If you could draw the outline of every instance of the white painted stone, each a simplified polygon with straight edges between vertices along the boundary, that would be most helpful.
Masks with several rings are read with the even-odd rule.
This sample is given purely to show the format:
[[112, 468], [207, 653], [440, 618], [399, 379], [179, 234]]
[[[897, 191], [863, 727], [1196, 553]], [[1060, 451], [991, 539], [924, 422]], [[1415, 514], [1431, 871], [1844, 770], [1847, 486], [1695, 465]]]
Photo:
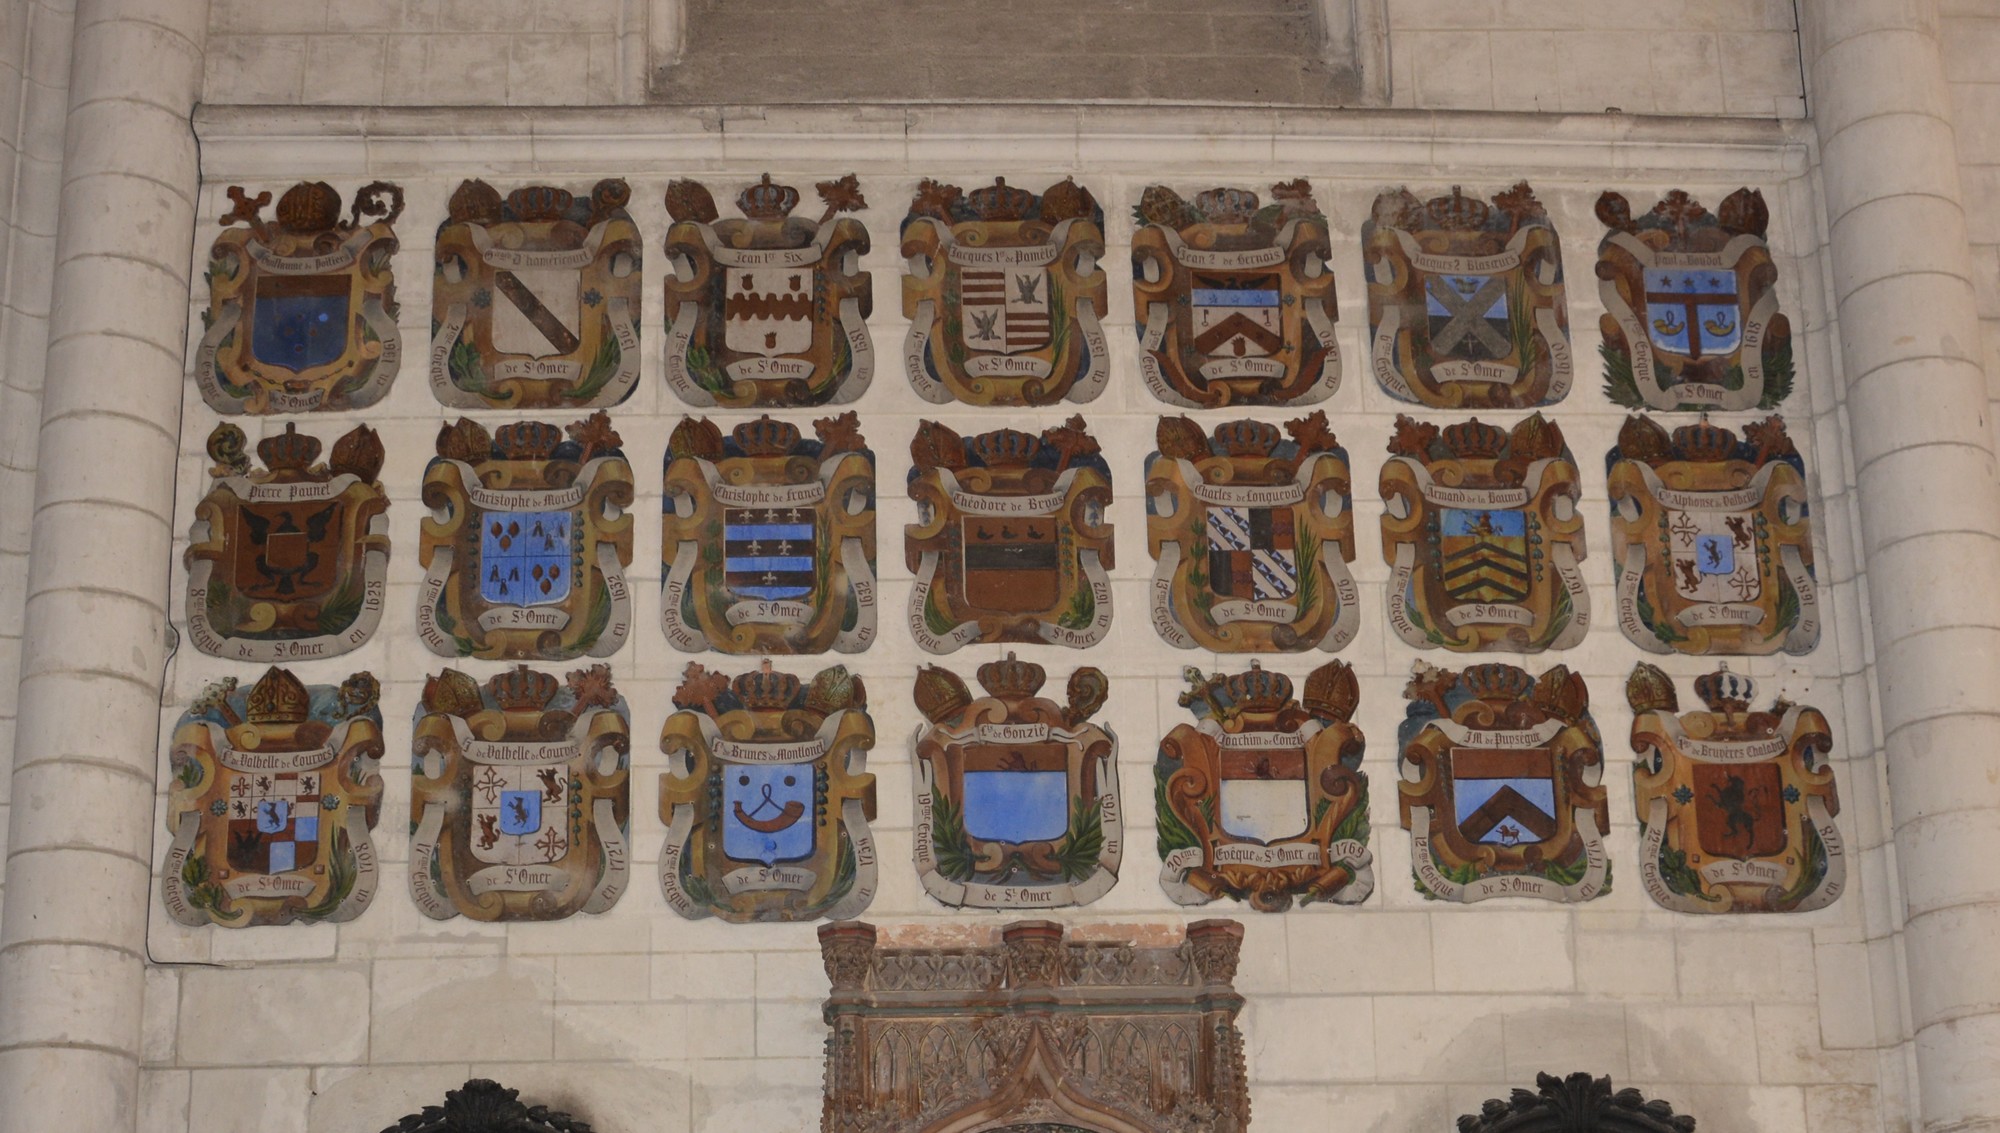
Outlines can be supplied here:
[[271, 1068], [267, 1069], [210, 1069], [193, 1071], [188, 1112], [190, 1129], [207, 1133], [304, 1133], [309, 1092], [309, 1072], [302, 1068]]
[[1626, 1006], [1631, 1074], [1643, 1081], [1679, 1080], [1704, 1083], [1755, 1083], [1758, 1079], [1758, 1055], [1753, 1008], [1748, 1004], [1724, 1006], [1634, 1004]]
[[308, 967], [269, 967], [243, 970], [191, 969], [182, 973], [178, 1037], [181, 1063], [193, 1066], [267, 1066], [287, 1064], [359, 1062], [368, 1056], [370, 1004], [367, 973], [356, 969], [315, 965]]
[[1369, 1081], [1375, 1078], [1373, 1001], [1363, 996], [1290, 996], [1283, 998], [1255, 998], [1249, 1002], [1242, 1025], [1250, 1038], [1249, 1063], [1252, 1080], [1263, 1082]]
[[427, 1027], [428, 1021], [446, 1017], [458, 1020], [456, 1037], [450, 1048], [453, 1057], [477, 1060], [528, 1061], [552, 1058], [554, 1040], [553, 963], [542, 959], [462, 957], [445, 960], [379, 960], [373, 964], [368, 1056], [373, 1063], [423, 1062], [438, 1058], [437, 1040]]
[[1513, 992], [1568, 991], [1575, 987], [1575, 968], [1571, 943], [1572, 926], [1568, 918], [1537, 912], [1494, 909], [1462, 910], [1433, 916], [1431, 929], [1436, 985], [1439, 991]]

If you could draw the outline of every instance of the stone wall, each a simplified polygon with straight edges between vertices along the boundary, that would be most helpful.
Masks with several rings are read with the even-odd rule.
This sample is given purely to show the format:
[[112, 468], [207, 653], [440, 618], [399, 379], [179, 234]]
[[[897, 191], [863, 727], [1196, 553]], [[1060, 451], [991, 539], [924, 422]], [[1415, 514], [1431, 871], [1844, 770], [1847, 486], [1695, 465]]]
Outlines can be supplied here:
[[[1944, 59], [1959, 151], [1959, 176], [1965, 204], [1966, 222], [1974, 253], [1973, 262], [1984, 339], [1980, 352], [1990, 382], [2000, 382], [2000, 125], [2000, 54], [2000, 11], [1970, 0], [1944, 5]], [[1994, 385], [1994, 400], [2000, 403], [2000, 384]]]
[[[1895, 972], [1871, 965], [1869, 925], [1889, 916], [1879, 781], [1870, 716], [1848, 464], [1805, 133], [1781, 124], [1648, 124], [1588, 115], [1520, 125], [1474, 115], [1306, 118], [1159, 110], [1009, 113], [1001, 139], [989, 114], [840, 108], [734, 121], [556, 113], [456, 123], [477, 146], [383, 115], [204, 115], [203, 218], [219, 216], [228, 184], [280, 190], [299, 177], [325, 177], [345, 190], [382, 176], [410, 190], [397, 266], [405, 342], [428, 338], [431, 231], [459, 177], [583, 184], [611, 172], [632, 178], [634, 216], [649, 246], [641, 385], [613, 416], [638, 474], [635, 639], [609, 661], [633, 712], [633, 886], [609, 914], [544, 925], [426, 921], [406, 894], [409, 721], [425, 676], [444, 666], [415, 640], [417, 485], [442, 420], [413, 349], [391, 396], [373, 409], [302, 423], [327, 438], [364, 419], [385, 438], [394, 554], [387, 614], [375, 639], [352, 656], [293, 666], [311, 684], [369, 667], [385, 684], [387, 806], [376, 832], [384, 883], [372, 909], [352, 924], [234, 932], [181, 930], [153, 907], [142, 1111], [147, 1133], [331, 1133], [378, 1128], [472, 1074], [495, 1076], [610, 1133], [816, 1129], [825, 984], [812, 927], [683, 921], [656, 889], [658, 733], [687, 656], [670, 651], [658, 629], [659, 456], [682, 408], [661, 382], [663, 186], [670, 176], [699, 176], [721, 193], [767, 170], [795, 185], [854, 169], [872, 207], [856, 215], [874, 234], [876, 381], [857, 407], [878, 461], [882, 634], [870, 650], [842, 660], [867, 680], [876, 728], [882, 889], [868, 919], [946, 935], [1008, 918], [946, 912], [922, 894], [911, 866], [910, 680], [924, 661], [900, 620], [910, 584], [899, 542], [915, 508], [899, 489], [918, 420], [935, 417], [961, 430], [1050, 424], [1082, 411], [1115, 473], [1116, 617], [1109, 642], [1089, 652], [1029, 649], [1057, 681], [1078, 663], [1114, 674], [1105, 720], [1120, 737], [1119, 771], [1130, 824], [1121, 882], [1097, 905], [1060, 914], [1063, 921], [1155, 924], [1214, 914], [1241, 918], [1255, 1129], [1286, 1133], [1435, 1131], [1542, 1070], [1589, 1069], [1669, 1099], [1709, 1128], [1777, 1133], [1872, 1133], [1902, 1128], [1898, 1033], [1877, 1023], [1877, 999], [1893, 1003]], [[1353, 461], [1363, 630], [1342, 655], [1360, 674], [1378, 891], [1365, 905], [1264, 915], [1223, 903], [1191, 915], [1160, 893], [1151, 806], [1153, 745], [1179, 719], [1180, 666], [1216, 660], [1165, 649], [1145, 617], [1149, 574], [1140, 471], [1161, 407], [1140, 384], [1127, 267], [1132, 205], [1155, 178], [1186, 192], [1220, 182], [1256, 187], [1307, 174], [1333, 226], [1345, 379], [1326, 408]], [[1415, 192], [1496, 191], [1525, 174], [1548, 204], [1566, 249], [1577, 388], [1553, 410], [1582, 469], [1595, 626], [1581, 647], [1527, 660], [1533, 672], [1560, 661], [1585, 674], [1604, 743], [1615, 891], [1580, 908], [1521, 901], [1462, 908], [1426, 903], [1411, 886], [1409, 836], [1396, 824], [1394, 738], [1412, 660], [1455, 666], [1465, 659], [1411, 651], [1387, 632], [1375, 481], [1397, 412], [1363, 366], [1366, 312], [1357, 232], [1377, 191], [1406, 180]], [[1760, 186], [1771, 206], [1781, 297], [1801, 346], [1800, 383], [1785, 411], [1808, 465], [1828, 629], [1808, 657], [1734, 662], [1774, 693], [1819, 706], [1833, 720], [1851, 888], [1831, 909], [1795, 917], [1700, 918], [1661, 912], [1640, 891], [1623, 684], [1638, 654], [1613, 623], [1603, 457], [1624, 417], [1596, 388], [1595, 195], [1614, 186], [1640, 204], [1677, 185], [1711, 204], [1742, 183]], [[1113, 383], [1093, 404], [1001, 413], [921, 403], [902, 375], [897, 224], [920, 175], [969, 183], [998, 174], [1035, 189], [1073, 173], [1097, 194], [1107, 213]], [[188, 386], [174, 529], [178, 540], [207, 478], [203, 441], [216, 419]], [[171, 665], [162, 712], [162, 784], [166, 727], [210, 678], [255, 673], [183, 649]], [[1005, 651], [972, 646], [941, 662], [963, 673]], [[1684, 680], [1714, 666], [1675, 657], [1661, 662]], [[1301, 680], [1313, 659], [1264, 658]], [[728, 673], [752, 666], [710, 654], [695, 659]], [[806, 673], [835, 659], [800, 658], [779, 667]], [[216, 233], [211, 218], [196, 233], [197, 258]], [[460, 662], [482, 678], [500, 666]]]

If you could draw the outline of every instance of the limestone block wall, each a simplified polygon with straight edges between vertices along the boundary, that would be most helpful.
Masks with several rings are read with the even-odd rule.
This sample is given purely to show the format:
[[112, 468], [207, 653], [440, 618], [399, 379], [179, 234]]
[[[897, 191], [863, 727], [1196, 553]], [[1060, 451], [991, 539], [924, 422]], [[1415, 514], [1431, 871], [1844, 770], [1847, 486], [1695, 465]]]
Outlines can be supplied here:
[[[1116, 617], [1109, 641], [1094, 650], [1024, 649], [1059, 681], [1074, 664], [1098, 664], [1114, 677], [1104, 720], [1120, 737], [1119, 776], [1130, 822], [1121, 882], [1097, 905], [1057, 914], [1067, 922], [1155, 924], [1225, 914], [1248, 925], [1242, 974], [1256, 1129], [1288, 1133], [1437, 1130], [1541, 1070], [1589, 1069], [1669, 1099], [1708, 1128], [1779, 1133], [1872, 1133], [1906, 1128], [1896, 969], [1877, 941], [1893, 911], [1851, 489], [1820, 209], [1803, 129], [1781, 123], [1671, 123], [1588, 117], [1278, 115], [1181, 111], [908, 111], [855, 108], [779, 112], [718, 127], [712, 114], [545, 113], [438, 120], [392, 113], [204, 111], [198, 270], [230, 184], [280, 191], [298, 178], [326, 178], [346, 191], [379, 177], [409, 191], [396, 266], [407, 363], [390, 397], [370, 410], [298, 421], [327, 440], [364, 420], [384, 436], [393, 551], [387, 612], [375, 640], [347, 657], [293, 666], [312, 684], [367, 667], [383, 680], [388, 798], [376, 835], [384, 881], [373, 907], [352, 924], [242, 931], [186, 930], [151, 910], [141, 1126], [150, 1133], [373, 1130], [474, 1073], [496, 1077], [609, 1132], [817, 1129], [824, 983], [812, 927], [682, 921], [657, 893], [659, 730], [688, 660], [733, 673], [755, 662], [674, 653], [659, 630], [660, 455], [683, 409], [660, 379], [665, 182], [699, 176], [723, 197], [764, 171], [796, 186], [854, 170], [868, 199], [878, 373], [856, 408], [877, 457], [882, 633], [865, 654], [779, 662], [794, 673], [842, 660], [866, 679], [876, 728], [882, 889], [867, 918], [939, 935], [986, 931], [1007, 917], [948, 912], [921, 893], [911, 864], [910, 682], [924, 662], [900, 619], [911, 581], [900, 557], [908, 442], [926, 416], [966, 431], [1087, 419], [1115, 475]], [[416, 640], [418, 485], [445, 413], [424, 385], [432, 232], [460, 178], [576, 185], [624, 174], [648, 249], [641, 386], [613, 416], [638, 477], [635, 639], [609, 661], [633, 712], [632, 887], [610, 913], [549, 925], [427, 921], [407, 896], [409, 721], [426, 675], [444, 666]], [[1364, 905], [1263, 915], [1225, 904], [1184, 911], [1158, 889], [1151, 806], [1154, 745], [1180, 719], [1181, 666], [1246, 668], [1248, 660], [1168, 650], [1149, 625], [1141, 470], [1162, 407], [1139, 382], [1128, 269], [1132, 206], [1145, 185], [1254, 187], [1309, 176], [1333, 229], [1345, 378], [1326, 408], [1353, 465], [1363, 628], [1342, 655], [1360, 675], [1378, 892]], [[1363, 366], [1366, 313], [1358, 230], [1379, 190], [1495, 192], [1525, 175], [1551, 211], [1565, 250], [1577, 388], [1552, 410], [1582, 468], [1594, 628], [1580, 647], [1526, 660], [1536, 673], [1559, 661], [1585, 674], [1605, 747], [1615, 891], [1580, 908], [1502, 899], [1466, 909], [1425, 902], [1411, 886], [1409, 836], [1396, 825], [1394, 738], [1412, 660], [1456, 667], [1466, 659], [1408, 649], [1387, 630], [1375, 484], [1397, 412]], [[1826, 633], [1810, 656], [1731, 662], [1773, 693], [1820, 707], [1833, 721], [1850, 889], [1832, 908], [1801, 916], [1702, 918], [1661, 912], [1639, 888], [1624, 681], [1639, 653], [1614, 625], [1603, 457], [1625, 416], [1598, 393], [1594, 199], [1614, 187], [1642, 206], [1676, 186], [1712, 205], [1744, 183], [1763, 189], [1801, 376], [1784, 413], [1808, 465]], [[1093, 404], [989, 412], [920, 402], [902, 375], [897, 226], [920, 176], [977, 184], [997, 174], [1034, 189], [1075, 174], [1106, 211], [1113, 382]], [[187, 387], [174, 520], [177, 554], [207, 477], [203, 441], [217, 419]], [[173, 719], [210, 679], [257, 673], [182, 649], [170, 663], [161, 713], [161, 783]], [[1004, 649], [974, 645], [940, 662], [966, 674]], [[1661, 663], [1685, 682], [1713, 664], [1673, 657]], [[1263, 658], [1301, 680], [1317, 658]], [[175, 567], [173, 621], [182, 625], [185, 575]], [[253, 438], [284, 423], [247, 420]], [[499, 664], [457, 663], [483, 679]], [[490, 425], [528, 414], [475, 414]], [[1276, 423], [1297, 413], [1242, 413]]]
[[[1983, 335], [1981, 354], [1990, 383], [2000, 374], [2000, 128], [1996, 128], [1994, 114], [2000, 111], [2000, 60], [1994, 53], [2000, 46], [2000, 11], [1972, 0], [1959, 0], [1941, 5], [1944, 30], [1941, 39], [1946, 77], [1950, 85], [1959, 160], [1959, 174], [1973, 254], [1973, 263]], [[1994, 386], [1994, 399], [2000, 402], [2000, 386]]]

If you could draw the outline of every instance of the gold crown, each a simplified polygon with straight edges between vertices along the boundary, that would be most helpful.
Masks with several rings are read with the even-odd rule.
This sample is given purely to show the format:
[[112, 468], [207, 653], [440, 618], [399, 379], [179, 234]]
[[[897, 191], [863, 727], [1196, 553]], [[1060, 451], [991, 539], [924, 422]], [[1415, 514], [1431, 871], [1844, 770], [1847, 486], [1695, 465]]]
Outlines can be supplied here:
[[507, 208], [519, 222], [542, 222], [562, 219], [571, 209], [574, 203], [574, 195], [567, 190], [552, 186], [528, 186], [513, 191], [507, 198]]
[[1305, 708], [1315, 716], [1325, 719], [1349, 720], [1358, 705], [1359, 697], [1358, 682], [1350, 665], [1334, 659], [1315, 669], [1308, 675], [1302, 701]]
[[1293, 685], [1289, 677], [1281, 673], [1262, 670], [1260, 662], [1253, 660], [1251, 670], [1227, 677], [1225, 685], [1230, 702], [1242, 713], [1274, 713], [1281, 710], [1292, 700]]
[[1247, 222], [1255, 215], [1260, 205], [1260, 197], [1254, 192], [1242, 189], [1218, 187], [1197, 194], [1194, 205], [1209, 223], [1238, 224]]
[[972, 191], [968, 196], [972, 210], [983, 221], [1014, 221], [1024, 218], [1036, 205], [1036, 196], [1025, 190], [1007, 186], [1003, 178], [996, 177], [993, 185]]
[[489, 679], [486, 686], [488, 693], [500, 709], [512, 711], [541, 711], [555, 697], [562, 683], [555, 676], [534, 671], [523, 664], [513, 669], [505, 671]]
[[298, 433], [296, 424], [287, 422], [285, 433], [264, 438], [258, 442], [258, 454], [268, 468], [274, 471], [305, 472], [320, 455], [321, 442], [311, 435]]
[[741, 451], [748, 456], [786, 455], [792, 452], [800, 440], [800, 430], [794, 425], [765, 416], [737, 425], [732, 431], [732, 438]]
[[1729, 459], [1738, 448], [1738, 438], [1732, 431], [1703, 421], [1677, 428], [1672, 433], [1673, 446], [1680, 458], [1694, 462], [1713, 463]]
[[1462, 672], [1459, 678], [1462, 687], [1474, 698], [1491, 702], [1511, 702], [1523, 699], [1535, 684], [1534, 678], [1524, 670], [1510, 665], [1495, 663], [1470, 666]]
[[1280, 442], [1281, 434], [1277, 426], [1251, 420], [1240, 420], [1219, 425], [1214, 431], [1215, 439], [1220, 443], [1227, 454], [1233, 456], [1269, 456]]
[[737, 196], [737, 206], [744, 216], [754, 220], [779, 220], [788, 216], [800, 199], [800, 193], [793, 187], [774, 183], [769, 173], [764, 173], [760, 182], [747, 187]]
[[1460, 459], [1495, 458], [1507, 448], [1508, 434], [1498, 427], [1483, 423], [1474, 418], [1469, 421], [1446, 426], [1443, 430], [1444, 444]]
[[977, 679], [989, 694], [1004, 700], [1023, 699], [1034, 696], [1046, 681], [1045, 670], [1039, 664], [1017, 660], [1015, 654], [1010, 651], [1005, 659], [982, 664], [977, 671]]
[[285, 192], [279, 200], [276, 216], [281, 226], [291, 232], [307, 234], [329, 231], [339, 224], [342, 201], [339, 192], [324, 182], [301, 182]]
[[1009, 428], [978, 435], [970, 442], [973, 452], [987, 467], [1024, 467], [1032, 463], [1043, 443], [1038, 436]]
[[731, 686], [738, 699], [750, 710], [778, 710], [790, 707], [797, 697], [801, 683], [795, 675], [774, 671], [767, 659], [761, 670], [742, 674], [733, 679]]
[[549, 460], [563, 439], [562, 430], [553, 424], [529, 421], [512, 423], [498, 428], [495, 440], [495, 446], [503, 458], [511, 460]]
[[246, 720], [254, 724], [295, 724], [305, 722], [310, 714], [310, 695], [305, 685], [289, 671], [272, 666], [254, 687], [247, 698]]
[[937, 722], [955, 715], [971, 703], [972, 697], [964, 682], [954, 672], [935, 665], [926, 665], [917, 675], [912, 694], [914, 702], [926, 719]]
[[1731, 673], [1725, 668], [1716, 672], [1696, 677], [1695, 684], [1697, 694], [1711, 711], [1719, 713], [1742, 713], [1755, 701], [1756, 685], [1749, 677]]
[[334, 475], [352, 474], [365, 483], [374, 483], [385, 460], [384, 447], [378, 434], [364, 424], [358, 426], [337, 440], [332, 449], [329, 469]]

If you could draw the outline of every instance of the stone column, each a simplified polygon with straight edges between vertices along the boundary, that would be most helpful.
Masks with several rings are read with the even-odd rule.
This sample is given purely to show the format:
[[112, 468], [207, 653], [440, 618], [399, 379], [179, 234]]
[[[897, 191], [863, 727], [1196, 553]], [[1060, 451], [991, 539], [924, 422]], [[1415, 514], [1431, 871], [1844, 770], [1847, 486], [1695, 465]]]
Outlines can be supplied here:
[[1941, 65], [1935, 0], [1813, 0], [1804, 29], [1811, 110], [1819, 136], [1835, 295], [1876, 658], [1875, 669], [1891, 797], [1894, 845], [1907, 912], [1903, 933], [1922, 1129], [2000, 1131], [2000, 972], [1992, 951], [2000, 929], [2000, 777], [1992, 773], [2000, 742], [2000, 586], [1992, 582], [2000, 554], [2000, 500], [1984, 377], [1977, 359], [1980, 341], [1949, 96]]
[[121, 1131], [135, 1126], [160, 684], [165, 651], [170, 533], [198, 167], [188, 116], [200, 86], [208, 0], [78, 0], [76, 12], [24, 629], [4, 915], [0, 929], [0, 1133], [64, 1129]]

